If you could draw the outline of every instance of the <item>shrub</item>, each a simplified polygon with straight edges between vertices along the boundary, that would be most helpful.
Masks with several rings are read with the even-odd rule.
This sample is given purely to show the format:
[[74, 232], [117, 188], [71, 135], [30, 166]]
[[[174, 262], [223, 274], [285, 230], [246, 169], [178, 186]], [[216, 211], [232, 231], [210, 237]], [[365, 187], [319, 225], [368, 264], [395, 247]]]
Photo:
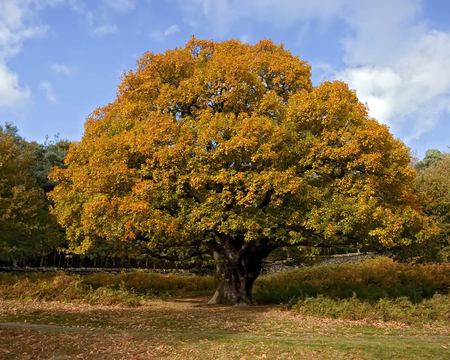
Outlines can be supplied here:
[[150, 273], [142, 271], [135, 271], [133, 272], [125, 272], [117, 274], [105, 273], [99, 273], [83, 276], [83, 283], [93, 286], [94, 288], [102, 286], [121, 286], [125, 288], [139, 293], [148, 294], [159, 294], [163, 293], [176, 294], [190, 293], [201, 294], [209, 293], [213, 290], [214, 284], [214, 279], [209, 276], [186, 275], [170, 274], [164, 274]]
[[87, 291], [83, 299], [86, 302], [92, 304], [98, 304], [109, 305], [122, 304], [130, 306], [138, 306], [143, 302], [144, 298], [138, 295], [123, 288], [116, 289], [108, 287], [100, 287], [94, 290]]
[[419, 303], [413, 303], [408, 298], [404, 297], [393, 299], [381, 299], [373, 302], [361, 300], [355, 297], [344, 299], [334, 299], [320, 295], [314, 299], [313, 297], [303, 299], [293, 306], [293, 310], [303, 314], [335, 318], [339, 318], [355, 320], [363, 319], [368, 320], [397, 321], [410, 324], [425, 323], [434, 321], [438, 321], [446, 323], [450, 322], [450, 295], [435, 294], [432, 298], [426, 299]]
[[437, 292], [447, 292], [450, 285], [450, 264], [436, 264], [414, 265], [395, 262], [385, 256], [358, 263], [353, 263], [334, 265], [321, 265], [272, 274], [260, 277], [255, 283], [255, 299], [260, 302], [267, 303], [288, 303], [304, 298], [322, 295], [335, 299], [349, 298], [355, 295], [358, 299], [365, 299], [373, 301], [383, 298], [392, 299], [402, 297], [406, 297], [414, 302], [418, 302], [425, 298], [429, 298]]
[[138, 271], [130, 273], [121, 273], [117, 274], [101, 273], [86, 275], [70, 275], [62, 273], [54, 274], [30, 273], [18, 275], [10, 274], [0, 274], [0, 298], [9, 299], [26, 299], [68, 301], [78, 301], [90, 303], [138, 305], [143, 300], [145, 295], [173, 296], [210, 294], [213, 290], [214, 281], [212, 277], [191, 275], [185, 276], [173, 274], [165, 275]]

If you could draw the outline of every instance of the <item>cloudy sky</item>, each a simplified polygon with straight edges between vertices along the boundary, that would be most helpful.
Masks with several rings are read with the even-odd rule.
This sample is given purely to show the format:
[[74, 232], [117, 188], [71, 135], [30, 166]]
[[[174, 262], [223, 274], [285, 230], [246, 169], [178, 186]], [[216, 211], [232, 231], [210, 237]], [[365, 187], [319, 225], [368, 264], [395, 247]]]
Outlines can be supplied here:
[[59, 133], [60, 137], [75, 140], [81, 138], [85, 117], [96, 108], [113, 100], [121, 73], [135, 67], [135, 61], [146, 51], [159, 52], [182, 45], [192, 36], [217, 40], [236, 38], [251, 44], [265, 37], [284, 44], [289, 50], [311, 64], [315, 85], [325, 80], [342, 79], [349, 83], [376, 119], [390, 126], [392, 132], [410, 146], [414, 154], [421, 157], [427, 148], [447, 150], [450, 145], [450, 1], [441, 0], [156, 0], [0, 0], [0, 122], [13, 122], [27, 139], [43, 141], [46, 135]]

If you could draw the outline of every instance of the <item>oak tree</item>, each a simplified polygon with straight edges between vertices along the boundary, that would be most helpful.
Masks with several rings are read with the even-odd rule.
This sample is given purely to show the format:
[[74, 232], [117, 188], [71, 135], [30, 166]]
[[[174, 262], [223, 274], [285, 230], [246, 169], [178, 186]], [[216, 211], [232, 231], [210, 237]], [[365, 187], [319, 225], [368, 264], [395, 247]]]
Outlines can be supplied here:
[[338, 81], [312, 86], [309, 65], [280, 46], [266, 39], [252, 46], [236, 41], [215, 42], [192, 39], [186, 46], [160, 54], [146, 53], [138, 62], [136, 70], [124, 73], [115, 101], [98, 109], [87, 119], [83, 139], [70, 148], [66, 161], [67, 168], [55, 170], [53, 179], [60, 183], [50, 195], [55, 203], [54, 212], [66, 231], [73, 250], [82, 253], [102, 242], [115, 246], [178, 251], [185, 255], [209, 251], [217, 266], [218, 286], [211, 303], [251, 304], [253, 283], [260, 273], [263, 259], [275, 248], [289, 244], [316, 246], [351, 244], [379, 249], [420, 241], [424, 238], [426, 222], [419, 210], [413, 191], [414, 170], [410, 165], [410, 155], [404, 144], [392, 136], [387, 128], [368, 116], [367, 109], [344, 83]]

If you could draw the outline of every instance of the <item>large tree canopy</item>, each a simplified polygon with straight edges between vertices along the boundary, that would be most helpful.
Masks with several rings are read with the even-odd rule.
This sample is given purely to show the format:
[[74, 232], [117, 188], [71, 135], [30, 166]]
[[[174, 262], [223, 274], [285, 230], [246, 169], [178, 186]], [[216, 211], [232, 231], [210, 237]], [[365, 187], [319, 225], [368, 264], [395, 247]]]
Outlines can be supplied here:
[[235, 41], [215, 42], [192, 39], [185, 47], [160, 54], [147, 53], [139, 61], [136, 70], [124, 74], [115, 101], [95, 111], [86, 122], [84, 135], [80, 143], [71, 147], [66, 160], [67, 168], [54, 171], [53, 178], [60, 183], [51, 195], [56, 204], [54, 211], [66, 231], [74, 251], [83, 252], [102, 242], [130, 248], [173, 248], [185, 251], [208, 250], [216, 258], [219, 283], [213, 302], [250, 303], [253, 281], [259, 274], [262, 260], [274, 248], [287, 244], [312, 245], [353, 244], [380, 249], [422, 240], [424, 221], [413, 194], [414, 173], [407, 148], [390, 134], [387, 128], [368, 117], [367, 110], [343, 82], [326, 82], [316, 87], [311, 84], [309, 65], [283, 48], [267, 40], [251, 45]]

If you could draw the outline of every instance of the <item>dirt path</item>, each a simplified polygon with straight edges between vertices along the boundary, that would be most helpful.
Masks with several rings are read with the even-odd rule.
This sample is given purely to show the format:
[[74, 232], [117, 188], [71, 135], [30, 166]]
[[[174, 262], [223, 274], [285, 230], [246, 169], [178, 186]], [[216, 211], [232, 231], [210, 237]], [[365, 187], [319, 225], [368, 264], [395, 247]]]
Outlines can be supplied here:
[[381, 358], [402, 359], [450, 359], [449, 329], [444, 327], [415, 328], [393, 323], [367, 324], [363, 322], [352, 322], [301, 316], [279, 307], [230, 307], [205, 305], [205, 299], [175, 299], [170, 301], [154, 300], [143, 306], [133, 308], [121, 306], [98, 306], [49, 302], [0, 301], [0, 359], [259, 359], [377, 359]]

